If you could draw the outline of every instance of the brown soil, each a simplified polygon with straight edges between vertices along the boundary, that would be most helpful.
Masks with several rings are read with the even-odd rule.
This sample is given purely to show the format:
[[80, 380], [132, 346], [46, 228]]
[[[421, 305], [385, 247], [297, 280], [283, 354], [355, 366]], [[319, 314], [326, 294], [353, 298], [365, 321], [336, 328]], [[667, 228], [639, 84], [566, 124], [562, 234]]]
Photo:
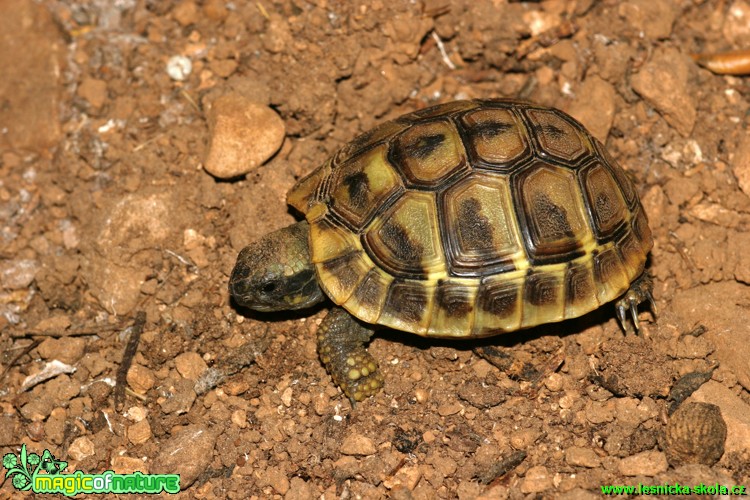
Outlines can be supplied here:
[[[179, 472], [186, 492], [199, 497], [377, 498], [389, 495], [400, 498], [594, 497], [605, 484], [750, 484], [750, 235], [750, 140], [747, 131], [750, 91], [746, 78], [718, 76], [694, 65], [688, 54], [746, 47], [750, 41], [750, 3], [743, 1], [572, 0], [528, 3], [484, 0], [366, 1], [58, 1], [6, 0], [0, 4], [0, 329], [0, 453], [48, 449], [73, 470]], [[369, 349], [381, 362], [387, 386], [377, 396], [352, 408], [325, 372], [316, 355], [314, 333], [326, 310], [303, 315], [266, 315], [238, 311], [229, 301], [226, 284], [238, 251], [251, 240], [294, 221], [285, 204], [286, 190], [349, 140], [384, 119], [458, 97], [516, 96], [567, 110], [588, 126], [636, 181], [656, 239], [651, 263], [659, 321], [643, 310], [641, 336], [624, 336], [610, 306], [577, 321], [512, 334], [482, 343], [513, 355], [510, 370], [499, 370], [475, 354], [476, 342], [435, 342], [396, 332], [379, 333]], [[207, 111], [214, 99], [231, 91], [277, 111], [286, 126], [284, 146], [271, 160], [240, 180], [218, 181], [203, 169], [211, 136]], [[687, 397], [718, 405], [728, 428], [725, 454], [716, 465], [668, 465], [663, 433], [670, 414]], [[23, 389], [24, 381], [55, 359], [76, 369]], [[183, 82], [166, 73], [167, 61], [178, 54], [192, 60], [192, 71]], [[3, 482], [0, 497], [14, 494], [10, 480]], [[139, 338], [134, 357], [126, 355], [126, 345]]]

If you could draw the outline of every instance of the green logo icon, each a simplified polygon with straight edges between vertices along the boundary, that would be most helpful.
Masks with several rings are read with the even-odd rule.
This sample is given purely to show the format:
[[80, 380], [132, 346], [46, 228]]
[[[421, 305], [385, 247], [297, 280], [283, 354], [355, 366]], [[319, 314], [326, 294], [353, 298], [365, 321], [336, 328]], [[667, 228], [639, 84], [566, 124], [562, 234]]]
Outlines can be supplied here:
[[35, 453], [27, 453], [26, 445], [24, 444], [21, 450], [20, 458], [14, 454], [9, 453], [3, 456], [3, 467], [7, 469], [6, 478], [11, 479], [13, 485], [17, 490], [26, 491], [32, 489], [33, 478], [41, 472], [48, 474], [60, 474], [67, 466], [67, 462], [56, 460], [49, 450], [44, 450], [41, 457]]
[[116, 474], [110, 470], [97, 474], [86, 474], [80, 471], [65, 473], [68, 463], [55, 458], [50, 451], [45, 449], [41, 456], [35, 453], [28, 453], [25, 444], [21, 448], [20, 456], [9, 452], [3, 456], [2, 464], [6, 470], [6, 479], [10, 479], [16, 489], [22, 491], [33, 491], [37, 493], [57, 493], [69, 496], [94, 493], [114, 493], [119, 494], [138, 493], [155, 494], [164, 492], [171, 493], [179, 492], [180, 474], [144, 474], [137, 471], [131, 474]]

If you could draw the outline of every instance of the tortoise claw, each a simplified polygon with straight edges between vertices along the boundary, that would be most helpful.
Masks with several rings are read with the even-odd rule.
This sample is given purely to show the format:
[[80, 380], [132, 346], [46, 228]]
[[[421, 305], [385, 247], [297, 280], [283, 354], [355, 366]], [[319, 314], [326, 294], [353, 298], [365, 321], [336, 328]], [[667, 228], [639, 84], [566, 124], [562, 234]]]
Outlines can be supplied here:
[[616, 306], [618, 318], [623, 328], [626, 332], [630, 330], [627, 320], [628, 312], [632, 318], [632, 322], [636, 332], [640, 331], [640, 325], [637, 314], [639, 305], [644, 302], [648, 302], [651, 311], [655, 319], [657, 312], [656, 305], [652, 294], [653, 282], [651, 277], [645, 271], [641, 276], [634, 281], [624, 295], [616, 302]]

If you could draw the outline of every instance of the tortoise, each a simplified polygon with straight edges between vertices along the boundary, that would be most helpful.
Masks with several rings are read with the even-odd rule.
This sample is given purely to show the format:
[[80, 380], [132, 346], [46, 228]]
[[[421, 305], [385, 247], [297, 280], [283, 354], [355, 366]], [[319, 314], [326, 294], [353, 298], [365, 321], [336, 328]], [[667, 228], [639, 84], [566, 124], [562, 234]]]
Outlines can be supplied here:
[[653, 243], [647, 219], [633, 183], [600, 142], [572, 117], [557, 109], [509, 99], [455, 101], [426, 108], [379, 125], [350, 142], [290, 190], [287, 203], [305, 216], [305, 220], [271, 233], [241, 250], [230, 278], [229, 291], [237, 304], [262, 312], [308, 308], [328, 298], [335, 304], [319, 326], [317, 337], [318, 354], [332, 378], [354, 404], [378, 392], [384, 383], [376, 361], [364, 347], [377, 327], [386, 327], [428, 337], [451, 338], [485, 337], [579, 317], [617, 298], [616, 309], [624, 328], [629, 311], [638, 330], [637, 306], [647, 300], [653, 308], [652, 281], [644, 267]]

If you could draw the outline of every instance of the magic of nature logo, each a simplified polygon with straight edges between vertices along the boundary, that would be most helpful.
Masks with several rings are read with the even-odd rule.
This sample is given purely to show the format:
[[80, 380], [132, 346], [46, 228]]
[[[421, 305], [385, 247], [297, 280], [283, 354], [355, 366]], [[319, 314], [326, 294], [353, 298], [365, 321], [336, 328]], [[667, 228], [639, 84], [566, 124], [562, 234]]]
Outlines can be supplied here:
[[121, 494], [136, 493], [155, 494], [164, 492], [171, 493], [179, 492], [180, 474], [144, 474], [137, 471], [130, 474], [117, 474], [110, 470], [97, 474], [87, 474], [80, 471], [65, 473], [68, 463], [55, 458], [49, 450], [45, 449], [41, 456], [35, 453], [28, 453], [24, 443], [19, 456], [10, 452], [3, 456], [2, 463], [6, 471], [6, 477], [17, 490], [39, 493], [55, 493], [70, 496], [95, 493], [117, 493]]

